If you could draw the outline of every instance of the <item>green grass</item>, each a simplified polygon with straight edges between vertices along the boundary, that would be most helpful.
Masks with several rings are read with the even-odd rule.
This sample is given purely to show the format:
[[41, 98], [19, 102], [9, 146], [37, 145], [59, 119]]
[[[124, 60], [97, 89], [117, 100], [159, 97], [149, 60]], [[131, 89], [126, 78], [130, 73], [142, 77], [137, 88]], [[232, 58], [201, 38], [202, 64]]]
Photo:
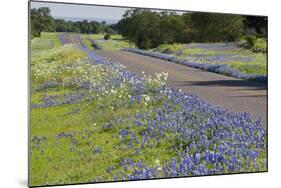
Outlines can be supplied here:
[[[44, 33], [42, 37], [31, 42], [31, 87], [30, 158], [30, 181], [32, 186], [81, 183], [107, 181], [113, 181], [116, 174], [130, 174], [132, 167], [126, 169], [121, 164], [123, 158], [132, 158], [136, 161], [140, 159], [144, 160], [147, 166], [157, 168], [158, 165], [164, 166], [165, 162], [170, 162], [173, 157], [177, 157], [178, 152], [172, 146], [184, 148], [178, 137], [167, 130], [157, 143], [155, 139], [149, 140], [155, 145], [152, 149], [147, 145], [135, 156], [135, 149], [128, 149], [129, 144], [125, 144], [119, 131], [125, 129], [133, 131], [141, 142], [143, 134], [147, 129], [147, 122], [142, 122], [145, 126], [135, 126], [135, 119], [129, 117], [134, 117], [139, 113], [149, 113], [152, 119], [156, 119], [157, 115], [153, 110], [165, 108], [163, 103], [168, 104], [170, 99], [166, 97], [157, 98], [156, 89], [161, 86], [161, 80], [152, 77], [146, 77], [144, 81], [148, 91], [144, 94], [151, 96], [151, 100], [132, 103], [129, 95], [134, 94], [128, 80], [123, 86], [113, 88], [107, 92], [95, 91], [81, 87], [73, 81], [79, 80], [83, 83], [88, 82], [96, 86], [105, 85], [110, 79], [115, 80], [120, 76], [118, 70], [112, 70], [108, 66], [87, 64], [87, 54], [73, 45], [68, 44], [63, 46], [58, 42], [59, 34]], [[32, 105], [44, 104], [47, 97], [56, 97], [58, 101], [64, 101], [67, 95], [75, 95], [79, 93], [87, 94], [81, 101], [71, 104], [62, 104], [57, 106], [36, 108]], [[44, 88], [40, 87], [47, 82], [54, 82], [60, 84]], [[170, 109], [172, 114], [183, 107], [179, 104]], [[54, 40], [56, 45], [40, 46], [41, 40], [47, 44]], [[263, 155], [257, 160], [264, 160], [260, 163], [264, 164], [265, 156]], [[83, 35], [82, 38], [86, 44], [88, 35]], [[113, 121], [122, 117], [124, 123]], [[141, 143], [134, 143], [136, 148], [140, 148]], [[175, 49], [182, 49], [181, 45], [175, 45]], [[57, 137], [63, 133], [70, 136]], [[192, 150], [189, 155], [194, 155], [196, 151]], [[102, 152], [95, 152], [99, 147]], [[108, 167], [112, 168], [109, 173]], [[267, 168], [262, 166], [261, 170]]]
[[[169, 54], [177, 57], [180, 59], [186, 59], [192, 62], [204, 63], [223, 64], [227, 64], [231, 67], [242, 72], [250, 74], [260, 74], [264, 75], [267, 74], [267, 58], [265, 53], [255, 53], [249, 50], [242, 48], [236, 48], [224, 50], [211, 49], [207, 49], [187, 46], [186, 44], [165, 44], [161, 45], [151, 51]], [[238, 57], [238, 60], [213, 61], [209, 61], [208, 58], [213, 58], [217, 56], [223, 56], [225, 55], [232, 55]], [[259, 40], [256, 44], [256, 48], [263, 48], [265, 44], [263, 40]], [[239, 61], [239, 57], [244, 58], [249, 58], [249, 61]], [[198, 58], [199, 55], [204, 55], [204, 58]], [[195, 42], [192, 46], [193, 45], [197, 45]], [[211, 45], [213, 44], [208, 44]]]
[[[47, 136], [48, 143], [43, 143], [41, 147], [44, 151], [37, 148], [36, 144], [32, 143], [31, 145], [33, 149], [31, 164], [32, 181], [34, 186], [47, 183], [45, 182], [56, 183], [71, 183], [88, 182], [92, 179], [96, 181], [99, 177], [105, 180], [112, 180], [114, 174], [108, 174], [106, 171], [108, 166], [116, 166], [117, 170], [123, 170], [119, 167], [121, 157], [128, 157], [132, 156], [133, 152], [124, 150], [117, 147], [121, 142], [118, 136], [118, 129], [116, 128], [108, 131], [104, 131], [103, 124], [113, 119], [111, 118], [135, 114], [138, 110], [144, 108], [137, 105], [130, 109], [122, 108], [114, 112], [103, 103], [109, 104], [111, 98], [106, 98], [98, 102], [90, 104], [88, 103], [77, 104], [51, 108], [47, 110], [43, 109], [34, 110], [31, 117], [32, 121], [32, 130], [31, 139], [36, 135], [40, 137]], [[166, 151], [164, 147], [154, 150], [143, 150], [143, 158], [149, 163], [153, 163], [157, 157], [162, 161], [171, 158], [173, 153], [167, 153], [169, 147], [167, 146]], [[75, 138], [79, 144], [72, 144], [70, 139], [63, 138], [58, 140], [55, 136], [59, 133], [72, 133], [76, 132]], [[93, 155], [93, 149], [96, 146], [102, 149], [102, 154]], [[96, 111], [98, 106], [106, 107], [104, 110]], [[88, 138], [89, 130], [93, 136]], [[78, 113], [75, 109], [82, 110]], [[48, 121], [44, 121], [47, 117]]]
[[252, 46], [252, 51], [257, 52], [267, 52], [267, 43], [266, 39], [262, 38], [258, 38], [253, 47]]
[[40, 37], [33, 38], [31, 41], [31, 56], [34, 57], [38, 56], [42, 56], [41, 53], [43, 53], [47, 51], [48, 50], [53, 50], [51, 49], [57, 48], [61, 46], [60, 33], [54, 33], [42, 32]]
[[[125, 124], [119, 124], [117, 127], [109, 128], [104, 127], [108, 122], [112, 122], [113, 118], [133, 116], [140, 112], [147, 112], [154, 108], [162, 108], [162, 101], [151, 104], [137, 103], [133, 105], [128, 105], [122, 103], [130, 99], [120, 100], [120, 96], [126, 96], [129, 91], [125, 88], [117, 88], [117, 92], [101, 96], [99, 100], [93, 100], [89, 98], [75, 104], [68, 104], [45, 108], [31, 108], [30, 146], [31, 148], [30, 159], [30, 181], [32, 186], [60, 184], [83, 183], [88, 182], [113, 180], [116, 172], [127, 172], [133, 169], [126, 170], [120, 165], [122, 156], [124, 158], [133, 156], [135, 150], [128, 150], [126, 145], [122, 144], [122, 140], [118, 133], [121, 128], [131, 128]], [[45, 96], [63, 96], [69, 94], [74, 94], [78, 92], [89, 92], [77, 87], [73, 87], [66, 84], [74, 78], [87, 79], [92, 79], [96, 85], [102, 80], [106, 78], [108, 73], [103, 68], [98, 66], [94, 67], [88, 64], [81, 63], [86, 56], [84, 52], [77, 48], [69, 44], [65, 46], [40, 48], [40, 53], [37, 52], [38, 48], [37, 43], [32, 43], [32, 53], [38, 54], [32, 57], [31, 64], [31, 80], [32, 84], [31, 93], [31, 105], [44, 103]], [[175, 151], [171, 150], [170, 143], [163, 138], [162, 142], [167, 143], [153, 149], [143, 149], [135, 159], [143, 158], [148, 166], [156, 166], [155, 159], [162, 161], [170, 160], [175, 155]], [[60, 83], [60, 86], [56, 86], [38, 90], [39, 86], [50, 81]], [[47, 36], [49, 37], [37, 38], [38, 42], [52, 40], [56, 40], [58, 35]], [[72, 138], [56, 138], [60, 133], [72, 134]], [[93, 153], [93, 150], [98, 147], [101, 149], [101, 153]], [[106, 172], [109, 165], [115, 169], [110, 173]], [[132, 127], [141, 134], [143, 128]], [[38, 137], [40, 141], [36, 140]]]
[[84, 34], [80, 35], [83, 41], [88, 48], [93, 49], [93, 46], [92, 46], [90, 41], [86, 39], [90, 38], [96, 41], [98, 45], [103, 49], [101, 50], [115, 51], [122, 50], [120, 49], [127, 48], [134, 48], [135, 46], [134, 44], [130, 43], [126, 40], [123, 39], [121, 35], [114, 34], [112, 35], [110, 40], [104, 40], [104, 34]]
[[31, 43], [32, 47], [32, 51], [41, 50], [51, 49], [53, 48], [60, 47], [62, 45], [59, 37], [60, 34], [58, 33], [42, 32], [41, 35], [41, 37], [37, 37], [33, 39], [32, 39]]

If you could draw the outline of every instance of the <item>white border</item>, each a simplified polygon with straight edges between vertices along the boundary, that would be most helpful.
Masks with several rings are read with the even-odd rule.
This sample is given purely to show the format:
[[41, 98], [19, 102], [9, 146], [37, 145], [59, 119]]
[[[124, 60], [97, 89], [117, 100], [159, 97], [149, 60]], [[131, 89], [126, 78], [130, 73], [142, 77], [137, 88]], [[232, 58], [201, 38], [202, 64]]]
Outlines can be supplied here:
[[[142, 0], [140, 1], [132, 0], [66, 0], [67, 2], [97, 4], [141, 7], [171, 9], [203, 11], [248, 14], [265, 15], [269, 16], [269, 173], [217, 176], [159, 180], [115, 183], [107, 183], [91, 185], [78, 185], [75, 187], [90, 187], [107, 188], [112, 187], [121, 188], [137, 187], [135, 188], [152, 187], [213, 187], [226, 187], [230, 188], [251, 187], [268, 187], [280, 184], [278, 180], [281, 168], [280, 161], [280, 143], [281, 125], [278, 120], [278, 115], [281, 94], [280, 91], [280, 83], [281, 59], [279, 56], [281, 48], [280, 36], [281, 34], [280, 25], [280, 18], [281, 18], [278, 1], [274, 0], [260, 1], [262, 0]], [[1, 49], [1, 58], [0, 79], [1, 83], [0, 100], [1, 113], [0, 134], [0, 187], [27, 187], [27, 79], [27, 0], [7, 0], [1, 2], [0, 18], [1, 20], [1, 41], [0, 45]]]

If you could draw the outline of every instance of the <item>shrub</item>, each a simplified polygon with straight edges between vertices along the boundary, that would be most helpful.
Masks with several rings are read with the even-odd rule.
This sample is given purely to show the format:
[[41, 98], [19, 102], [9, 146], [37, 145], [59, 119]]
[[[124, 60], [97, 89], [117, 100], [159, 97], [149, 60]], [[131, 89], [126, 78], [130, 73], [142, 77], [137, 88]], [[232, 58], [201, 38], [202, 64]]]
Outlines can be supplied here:
[[111, 35], [112, 34], [106, 33], [104, 37], [104, 40], [110, 40], [111, 39]]
[[257, 40], [257, 39], [254, 35], [250, 35], [245, 37], [247, 47], [250, 48], [252, 48], [255, 44]]
[[252, 46], [252, 51], [258, 53], [266, 53], [267, 51], [267, 43], [266, 39], [262, 38], [258, 38], [260, 39], [257, 39], [253, 47]]
[[251, 50], [252, 52], [259, 53], [267, 53], [267, 42], [265, 38], [257, 38], [256, 36], [252, 35], [247, 35], [249, 36], [245, 36], [242, 40], [238, 42], [238, 46]]

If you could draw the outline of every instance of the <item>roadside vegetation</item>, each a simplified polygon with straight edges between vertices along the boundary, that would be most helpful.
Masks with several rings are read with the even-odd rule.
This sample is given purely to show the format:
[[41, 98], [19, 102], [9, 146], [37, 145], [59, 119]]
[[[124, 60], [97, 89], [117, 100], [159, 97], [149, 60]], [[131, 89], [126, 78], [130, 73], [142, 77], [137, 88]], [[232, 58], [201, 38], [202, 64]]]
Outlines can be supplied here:
[[[249, 74], [267, 75], [267, 57], [265, 53], [256, 53], [249, 49], [245, 49], [240, 47], [238, 43], [231, 42], [233, 43], [201, 43], [179, 44], [171, 44], [161, 45], [150, 51], [158, 52], [171, 55], [177, 57], [178, 59], [185, 60], [192, 63], [215, 64], [227, 64], [232, 68], [241, 72]], [[264, 45], [266, 44], [262, 41], [259, 48], [258, 43], [253, 48], [263, 49]]]
[[76, 22], [59, 19], [53, 19], [47, 6], [40, 8], [31, 10], [31, 31], [33, 37], [35, 36], [39, 37], [43, 31], [48, 31], [81, 33], [80, 37], [88, 48], [92, 50], [119, 50], [135, 48], [153, 51], [174, 56], [179, 59], [188, 61], [190, 63], [197, 63], [223, 65], [227, 65], [232, 69], [247, 74], [253, 74], [266, 76], [267, 72], [267, 18], [260, 16], [246, 16], [226, 14], [210, 13], [188, 13], [178, 14], [166, 11], [158, 12], [142, 9], [132, 9], [127, 11], [119, 22], [115, 24], [108, 24], [105, 22], [98, 22], [85, 20]]
[[189, 176], [232, 173], [262, 171], [266, 171], [266, 133], [259, 120], [253, 120], [248, 113], [232, 113], [220, 107], [213, 106], [204, 100], [194, 95], [186, 94], [178, 90], [167, 88], [165, 82], [168, 75], [164, 73], [157, 73], [153, 76], [144, 75], [139, 76], [128, 71], [124, 66], [99, 56], [89, 50], [83, 43], [73, 45], [69, 44], [55, 46], [43, 47], [39, 51], [37, 43], [44, 42], [58, 41], [59, 35], [49, 35], [48, 39], [40, 38], [34, 38], [32, 43], [31, 76], [31, 101], [30, 158], [31, 186], [123, 180], [146, 179], [165, 177]]
[[133, 9], [127, 11], [117, 25], [118, 32], [125, 38], [136, 44], [137, 47], [141, 49], [148, 49], [155, 48], [163, 44], [186, 43], [207, 43], [230, 42], [238, 41], [244, 38], [249, 47], [253, 47], [258, 40], [266, 37], [267, 29], [267, 17], [246, 16], [214, 13], [190, 13], [177, 14], [174, 12], [169, 12], [165, 11], [161, 12], [157, 12], [149, 10], [139, 9]]
[[59, 33], [49, 32], [42, 32], [40, 39], [39, 37], [38, 37], [31, 40], [32, 52], [32, 56], [35, 56], [39, 54], [37, 53], [41, 53], [45, 50], [49, 50], [61, 46], [61, 41], [59, 37], [60, 35]]
[[90, 49], [96, 49], [95, 45], [96, 46], [99, 46], [97, 47], [103, 50], [113, 51], [120, 50], [127, 48], [135, 48], [135, 45], [127, 40], [123, 39], [122, 35], [116, 34], [112, 34], [110, 35], [110, 39], [105, 39], [106, 34], [82, 34], [80, 36], [85, 44]]

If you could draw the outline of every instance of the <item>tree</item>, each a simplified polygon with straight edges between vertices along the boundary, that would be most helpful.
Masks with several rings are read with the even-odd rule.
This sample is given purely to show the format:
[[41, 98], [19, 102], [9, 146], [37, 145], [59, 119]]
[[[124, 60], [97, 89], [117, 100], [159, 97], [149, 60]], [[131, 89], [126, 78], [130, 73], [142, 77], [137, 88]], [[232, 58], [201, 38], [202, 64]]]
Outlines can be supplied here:
[[35, 8], [31, 10], [31, 33], [32, 37], [40, 37], [42, 31], [46, 31], [51, 32], [55, 31], [55, 22], [53, 18], [50, 14], [50, 9], [47, 7], [40, 7], [42, 8], [35, 9]]
[[72, 32], [79, 33], [81, 32], [81, 30], [79, 26], [79, 23], [75, 22], [74, 22], [72, 26]]
[[233, 41], [237, 39], [242, 35], [244, 26], [243, 23], [244, 18], [242, 16], [236, 15], [225, 14], [211, 13], [192, 13], [191, 16], [191, 23], [194, 30], [194, 35], [193, 37], [196, 42], [214, 42]]
[[55, 28], [56, 32], [67, 32], [67, 27], [68, 29], [67, 24], [64, 19], [57, 19], [56, 21], [55, 19], [56, 29]]
[[254, 28], [257, 33], [260, 34], [266, 35], [267, 33], [267, 26], [268, 22], [267, 17], [263, 16], [244, 16], [245, 18], [244, 22], [245, 26], [249, 29]]
[[183, 43], [194, 41], [195, 42], [218, 42], [233, 41], [239, 38], [243, 33], [244, 26], [243, 22], [244, 18], [238, 15], [234, 15], [210, 13], [187, 13], [180, 15], [173, 12], [169, 12], [165, 11], [160, 13], [142, 9], [133, 9], [125, 12], [122, 19], [118, 22], [116, 27], [123, 37], [136, 44], [137, 47], [143, 49], [154, 48], [161, 44], [172, 44], [176, 42]]
[[139, 9], [134, 9], [130, 11], [128, 11], [124, 14], [125, 18], [124, 18], [118, 23], [118, 27], [120, 32], [124, 37], [130, 41], [135, 43], [137, 47], [141, 48], [142, 49], [147, 49], [152, 48], [157, 46], [161, 43], [160, 28], [160, 16], [158, 13], [147, 10]]
[[184, 41], [185, 36], [184, 34], [185, 24], [183, 20], [179, 15], [172, 13], [163, 12], [160, 14], [161, 18], [160, 27], [160, 31], [162, 38], [162, 43], [166, 43], [171, 44], [175, 42], [180, 42]]

